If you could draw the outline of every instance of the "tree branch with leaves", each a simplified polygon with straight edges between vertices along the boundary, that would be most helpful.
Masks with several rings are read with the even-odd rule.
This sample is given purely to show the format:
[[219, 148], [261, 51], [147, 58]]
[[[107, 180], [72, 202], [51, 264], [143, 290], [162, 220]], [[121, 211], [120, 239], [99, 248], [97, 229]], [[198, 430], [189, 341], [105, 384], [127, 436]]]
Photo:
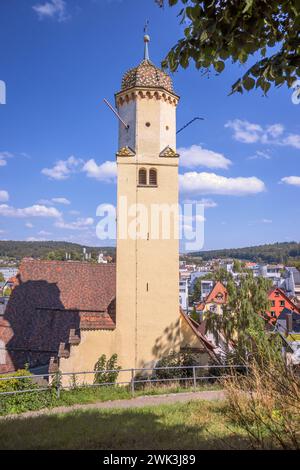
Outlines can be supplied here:
[[278, 87], [284, 84], [291, 88], [300, 73], [300, 0], [203, 0], [154, 0], [161, 7], [167, 4], [172, 7], [178, 4], [182, 7], [178, 14], [181, 24], [185, 24], [184, 35], [169, 52], [162, 65], [173, 72], [180, 67], [187, 68], [192, 60], [195, 64], [196, 68], [207, 73], [213, 69], [218, 73], [222, 73], [229, 60], [233, 63], [245, 64], [253, 55], [256, 61], [247, 70], [232, 86], [231, 93], [260, 88], [266, 94], [272, 85]]

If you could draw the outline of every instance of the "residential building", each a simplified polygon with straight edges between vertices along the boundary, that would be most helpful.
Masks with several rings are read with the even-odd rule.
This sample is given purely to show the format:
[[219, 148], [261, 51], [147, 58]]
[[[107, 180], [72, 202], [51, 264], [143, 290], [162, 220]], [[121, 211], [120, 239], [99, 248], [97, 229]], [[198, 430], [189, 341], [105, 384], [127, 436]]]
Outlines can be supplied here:
[[299, 270], [294, 267], [286, 267], [286, 275], [284, 283], [284, 287], [287, 291], [288, 295], [297, 297], [300, 302], [300, 274]]
[[285, 293], [282, 289], [278, 288], [274, 288], [269, 291], [268, 298], [270, 302], [270, 310], [266, 312], [270, 319], [273, 324], [285, 308], [289, 309], [295, 312], [299, 312], [299, 309], [293, 302]]
[[179, 285], [179, 303], [182, 310], [186, 312], [188, 311], [189, 303], [189, 283], [188, 279], [184, 277], [182, 279], [180, 276]]
[[287, 358], [287, 362], [296, 365], [300, 365], [300, 314], [285, 307], [280, 314], [276, 322], [275, 331], [279, 333], [283, 341], [284, 348]]
[[202, 280], [201, 283], [201, 301], [204, 301], [213, 288], [215, 282], [212, 280]]

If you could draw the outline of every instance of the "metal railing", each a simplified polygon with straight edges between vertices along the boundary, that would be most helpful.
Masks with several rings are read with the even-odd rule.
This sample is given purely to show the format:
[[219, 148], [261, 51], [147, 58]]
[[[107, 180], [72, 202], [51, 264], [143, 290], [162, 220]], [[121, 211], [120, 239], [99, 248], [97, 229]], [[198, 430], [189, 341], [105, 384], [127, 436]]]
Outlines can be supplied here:
[[[137, 390], [139, 384], [147, 385], [169, 383], [167, 384], [190, 383], [193, 390], [197, 390], [197, 383], [201, 381], [208, 383], [216, 382], [221, 379], [227, 378], [233, 375], [234, 371], [239, 371], [244, 374], [248, 373], [248, 365], [222, 365], [200, 366], [193, 366], [178, 366], [158, 367], [140, 368], [84, 371], [63, 373], [59, 371], [51, 374], [39, 374], [19, 376], [15, 376], [9, 375], [0, 377], [0, 391], [1, 389], [1, 381], [24, 380], [30, 385], [36, 384], [36, 388], [26, 388], [23, 382], [23, 388], [0, 392], [0, 397], [26, 393], [47, 391], [55, 389], [58, 399], [62, 390], [72, 390], [87, 387], [116, 386], [129, 386], [133, 396]], [[95, 377], [102, 374], [116, 374], [117, 380], [109, 382], [96, 382]], [[129, 380], [119, 380], [119, 375], [124, 373], [130, 376]], [[93, 383], [85, 382], [86, 376], [94, 376]], [[63, 384], [65, 378], [69, 377], [73, 384], [67, 385]], [[169, 372], [174, 370], [174, 377], [165, 377], [160, 373], [167, 372], [167, 375], [173, 375]], [[177, 376], [177, 371], [184, 371], [182, 376]], [[83, 378], [80, 384], [76, 383], [78, 378]], [[42, 381], [44, 382], [40, 387], [38, 383]], [[209, 376], [210, 372], [215, 373]]]

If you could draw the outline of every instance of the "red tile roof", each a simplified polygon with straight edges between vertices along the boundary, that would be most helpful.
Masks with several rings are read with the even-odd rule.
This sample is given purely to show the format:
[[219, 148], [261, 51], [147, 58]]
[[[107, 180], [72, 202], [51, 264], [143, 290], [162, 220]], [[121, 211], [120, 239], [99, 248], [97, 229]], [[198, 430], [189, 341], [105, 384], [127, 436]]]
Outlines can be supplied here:
[[32, 282], [32, 288], [34, 288], [34, 281], [46, 281], [49, 285], [56, 286], [59, 295], [53, 296], [49, 288], [49, 295], [41, 297], [39, 307], [50, 309], [77, 310], [82, 311], [101, 312], [105, 312], [116, 295], [116, 269], [115, 264], [93, 264], [85, 262], [45, 261], [35, 260], [23, 260], [20, 266], [18, 278], [18, 283], [22, 284], [29, 281]]
[[215, 285], [211, 291], [208, 295], [205, 300], [205, 303], [214, 302], [218, 304], [223, 304], [227, 302], [228, 293], [226, 287], [219, 281], [217, 281]]
[[0, 337], [5, 343], [9, 357], [15, 369], [22, 368], [26, 362], [32, 366], [50, 363], [52, 357], [57, 358], [62, 350], [68, 350], [69, 346], [74, 343], [74, 337], [80, 342], [80, 331], [86, 329], [96, 329], [113, 330], [116, 326], [115, 302], [116, 290], [116, 270], [114, 264], [93, 264], [85, 262], [71, 262], [26, 260], [22, 261], [17, 277], [17, 281], [9, 300], [3, 318], [5, 325], [0, 326]]

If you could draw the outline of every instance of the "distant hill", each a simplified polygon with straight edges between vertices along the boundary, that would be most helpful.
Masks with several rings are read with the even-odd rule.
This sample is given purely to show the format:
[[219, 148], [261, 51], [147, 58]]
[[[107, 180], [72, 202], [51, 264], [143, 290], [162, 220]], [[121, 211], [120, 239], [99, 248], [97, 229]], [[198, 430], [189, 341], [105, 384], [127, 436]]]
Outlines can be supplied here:
[[[0, 258], [7, 257], [19, 260], [25, 257], [41, 258], [44, 259], [49, 257], [50, 252], [54, 259], [64, 259], [66, 252], [71, 253], [73, 259], [80, 259], [81, 255], [82, 255], [84, 246], [78, 244], [60, 241], [36, 241], [32, 242], [22, 241], [0, 241]], [[115, 247], [86, 247], [88, 253], [92, 253], [92, 257], [96, 258], [99, 252], [104, 253], [115, 258]]]
[[291, 260], [300, 260], [300, 243], [294, 242], [285, 242], [281, 243], [276, 243], [242, 248], [224, 249], [189, 253], [187, 256], [192, 258], [195, 257], [200, 258], [203, 260], [208, 260], [214, 258], [229, 258], [245, 260], [257, 262], [276, 263], [287, 263]]

